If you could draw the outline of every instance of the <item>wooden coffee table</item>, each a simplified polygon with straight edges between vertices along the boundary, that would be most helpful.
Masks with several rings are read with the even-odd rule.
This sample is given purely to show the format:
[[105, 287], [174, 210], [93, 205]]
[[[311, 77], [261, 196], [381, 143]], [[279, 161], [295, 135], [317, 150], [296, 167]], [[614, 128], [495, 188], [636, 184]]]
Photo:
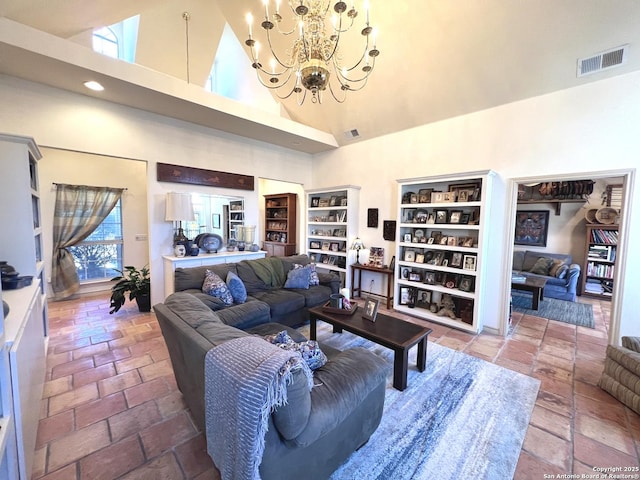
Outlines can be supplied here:
[[526, 277], [525, 281], [512, 281], [511, 286], [512, 290], [516, 290], [532, 292], [533, 296], [532, 301], [532, 310], [539, 310], [539, 302], [544, 299], [543, 293], [544, 287], [546, 284], [547, 280], [543, 278], [537, 277]]
[[394, 372], [393, 387], [401, 391], [407, 387], [408, 352], [410, 348], [417, 344], [417, 367], [420, 372], [425, 371], [427, 350], [427, 339], [432, 330], [423, 326], [378, 313], [375, 322], [361, 318], [362, 308], [360, 308], [351, 316], [324, 311], [322, 306], [309, 308], [310, 320], [310, 339], [315, 340], [317, 335], [316, 322], [321, 320], [332, 325], [334, 333], [340, 333], [345, 330], [390, 349], [394, 350]]

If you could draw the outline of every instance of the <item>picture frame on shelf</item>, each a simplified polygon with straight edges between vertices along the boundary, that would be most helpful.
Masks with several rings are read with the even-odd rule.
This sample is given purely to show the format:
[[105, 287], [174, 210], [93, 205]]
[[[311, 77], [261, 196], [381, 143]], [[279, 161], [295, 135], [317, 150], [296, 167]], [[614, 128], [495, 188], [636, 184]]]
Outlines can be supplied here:
[[314, 253], [313, 253], [309, 255], [310, 259], [310, 262], [313, 263], [318, 263], [319, 255]]
[[469, 191], [465, 189], [463, 189], [459, 191], [457, 199], [458, 202], [468, 202], [469, 195]]
[[319, 207], [320, 201], [320, 197], [311, 197], [311, 206], [312, 208], [316, 208]]
[[461, 268], [462, 267], [463, 257], [462, 253], [458, 252], [453, 252], [452, 255], [451, 261], [449, 265], [449, 266], [457, 268]]
[[[481, 186], [481, 181], [473, 182], [455, 184], [451, 184], [449, 187], [449, 191], [453, 193], [455, 198], [459, 198], [460, 192], [464, 190], [467, 192], [467, 202], [473, 201], [477, 201], [479, 198], [479, 194]], [[475, 197], [478, 196], [478, 198]]]
[[335, 265], [336, 263], [336, 256], [330, 255], [332, 256], [329, 256], [328, 264], [331, 265]]
[[429, 237], [427, 240], [427, 244], [434, 244], [434, 242], [435, 238], [433, 237]]
[[431, 285], [435, 284], [435, 273], [433, 272], [426, 272], [424, 276], [424, 280], [422, 281], [426, 284], [430, 284]]
[[549, 220], [549, 210], [525, 211], [518, 210], [516, 214], [515, 237], [514, 242], [516, 245], [537, 246], [545, 247], [547, 243], [547, 239]]
[[420, 282], [422, 281], [422, 277], [420, 273], [418, 272], [413, 272], [413, 271], [409, 273], [409, 280], [411, 281]]
[[449, 219], [449, 223], [453, 224], [457, 224], [461, 223], [461, 219], [462, 211], [460, 210], [454, 210], [450, 211]]
[[427, 189], [420, 189], [418, 192], [418, 202], [421, 203], [430, 203], [431, 201], [431, 194], [433, 190], [429, 188]]
[[365, 301], [362, 314], [362, 318], [375, 322], [376, 317], [379, 306], [380, 300], [370, 297], [366, 297]]
[[444, 259], [444, 252], [439, 251], [435, 253], [433, 257], [433, 265], [440, 266], [441, 266]]
[[448, 212], [445, 208], [441, 210], [436, 210], [435, 215], [435, 223], [438, 224], [443, 224], [447, 223]]
[[453, 236], [448, 236], [447, 239], [447, 245], [450, 246], [457, 246], [457, 237]]
[[403, 209], [403, 217], [402, 222], [405, 223], [413, 223], [414, 221], [415, 209], [411, 208], [407, 209]]
[[335, 196], [331, 196], [329, 202], [329, 206], [334, 207], [332, 206], [336, 206], [336, 204], [338, 197], [334, 195]]
[[384, 247], [371, 247], [369, 251], [369, 265], [378, 268], [382, 268], [384, 261]]
[[470, 214], [468, 213], [462, 213], [460, 217], [460, 224], [468, 224], [470, 220]]
[[411, 193], [410, 198], [410, 202], [411, 204], [415, 204], [418, 203], [418, 194], [414, 193]]
[[321, 245], [321, 250], [326, 251], [330, 251], [330, 242], [328, 241], [323, 241]]
[[447, 245], [448, 243], [448, 236], [442, 235], [439, 240], [439, 244], [442, 245]]
[[431, 301], [431, 292], [427, 290], [419, 290], [416, 301], [416, 307], [427, 309], [431, 308], [430, 307]]
[[462, 246], [465, 247], [469, 247], [469, 248], [473, 247], [474, 238], [472, 237], [466, 237], [463, 242]]
[[330, 245], [330, 250], [333, 252], [338, 252], [339, 250], [339, 243], [337, 242], [331, 242]]
[[310, 249], [321, 249], [321, 243], [318, 241], [310, 241]]
[[466, 270], [475, 271], [476, 267], [477, 259], [475, 255], [464, 255], [463, 260], [463, 269]]
[[473, 277], [463, 276], [460, 281], [458, 285], [458, 289], [465, 292], [472, 292], [473, 290]]
[[444, 194], [445, 193], [440, 191], [436, 191], [431, 193], [431, 199], [433, 203], [443, 203]]
[[348, 206], [348, 198], [345, 196], [340, 198], [340, 206], [341, 206], [345, 207]]
[[412, 239], [412, 237], [411, 233], [405, 233], [403, 237], [404, 242], [407, 243], [411, 243]]
[[408, 287], [400, 287], [400, 302], [398, 302], [402, 305], [407, 305], [410, 303], [411, 299], [411, 289]]
[[318, 203], [318, 207], [322, 208], [329, 207], [330, 199], [326, 198], [320, 198]]
[[425, 255], [422, 253], [417, 253], [416, 255], [415, 262], [418, 263], [424, 263]]
[[408, 280], [409, 274], [409, 268], [404, 267], [401, 271], [401, 275], [402, 279]]
[[429, 224], [435, 224], [435, 214], [433, 213], [429, 213], [427, 219], [426, 223]]
[[415, 253], [417, 253], [413, 250], [406, 250], [404, 254], [404, 261], [411, 262], [415, 262]]

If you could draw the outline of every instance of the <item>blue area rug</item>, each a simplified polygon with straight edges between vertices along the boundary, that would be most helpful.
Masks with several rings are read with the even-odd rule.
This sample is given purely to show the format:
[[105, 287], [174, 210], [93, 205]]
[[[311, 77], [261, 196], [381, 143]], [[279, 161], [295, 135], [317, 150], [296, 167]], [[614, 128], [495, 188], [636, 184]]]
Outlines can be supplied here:
[[595, 323], [592, 306], [593, 305], [550, 298], [546, 298], [540, 302], [538, 310], [532, 310], [532, 294], [516, 292], [512, 292], [512, 306], [514, 310], [529, 315], [536, 316], [579, 326], [591, 328], [595, 328]]
[[453, 479], [507, 479], [513, 477], [538, 390], [539, 381], [482, 360], [430, 342], [428, 346], [426, 371], [420, 373], [415, 366], [417, 348], [411, 348], [409, 359], [408, 388], [402, 392], [392, 388], [392, 375], [393, 355], [392, 351], [349, 333], [333, 334], [330, 325], [318, 322], [318, 340], [340, 350], [356, 346], [364, 347], [388, 360], [390, 369], [387, 385], [383, 418], [380, 425], [367, 444], [357, 451], [332, 476], [332, 480], [359, 479]]

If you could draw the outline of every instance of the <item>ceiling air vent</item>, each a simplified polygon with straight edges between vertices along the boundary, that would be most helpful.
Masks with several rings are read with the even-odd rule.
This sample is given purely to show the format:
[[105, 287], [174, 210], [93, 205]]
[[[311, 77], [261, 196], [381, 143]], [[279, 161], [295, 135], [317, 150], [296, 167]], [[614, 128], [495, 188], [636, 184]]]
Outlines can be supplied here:
[[627, 51], [628, 45], [624, 45], [595, 55], [588, 58], [578, 59], [577, 70], [577, 77], [581, 77], [587, 75], [595, 73], [622, 65], [626, 60]]
[[349, 139], [356, 138], [360, 135], [357, 129], [353, 129], [344, 132], [345, 137]]

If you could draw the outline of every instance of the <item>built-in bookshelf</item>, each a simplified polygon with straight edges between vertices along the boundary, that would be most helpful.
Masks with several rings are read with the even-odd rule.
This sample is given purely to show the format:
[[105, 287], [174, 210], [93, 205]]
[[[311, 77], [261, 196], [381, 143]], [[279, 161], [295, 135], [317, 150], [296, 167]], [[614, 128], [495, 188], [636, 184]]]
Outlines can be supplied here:
[[275, 194], [265, 195], [265, 204], [264, 235], [263, 248], [267, 252], [267, 256], [289, 256], [297, 253], [297, 229], [296, 225], [297, 215], [297, 194], [293, 193], [284, 193], [282, 194]]
[[432, 177], [399, 180], [395, 275], [394, 309], [410, 315], [472, 332], [479, 332], [482, 328], [482, 317], [485, 301], [481, 294], [485, 280], [485, 253], [489, 247], [486, 240], [488, 234], [489, 204], [494, 173], [489, 170], [466, 175]]
[[618, 237], [618, 225], [587, 225], [586, 240], [585, 259], [584, 270], [582, 280], [582, 291], [583, 295], [592, 296], [600, 298], [611, 298], [614, 284], [614, 274], [616, 262]]
[[244, 225], [245, 218], [244, 213], [244, 200], [231, 200], [229, 203], [228, 232], [228, 238], [238, 239], [238, 231], [237, 227]]
[[358, 207], [360, 187], [349, 185], [336, 187], [306, 190], [307, 217], [306, 228], [306, 241], [305, 250], [312, 260], [317, 264], [317, 268], [336, 272], [340, 275], [345, 286], [350, 285], [350, 265], [355, 257], [349, 249], [353, 241], [358, 235]]

